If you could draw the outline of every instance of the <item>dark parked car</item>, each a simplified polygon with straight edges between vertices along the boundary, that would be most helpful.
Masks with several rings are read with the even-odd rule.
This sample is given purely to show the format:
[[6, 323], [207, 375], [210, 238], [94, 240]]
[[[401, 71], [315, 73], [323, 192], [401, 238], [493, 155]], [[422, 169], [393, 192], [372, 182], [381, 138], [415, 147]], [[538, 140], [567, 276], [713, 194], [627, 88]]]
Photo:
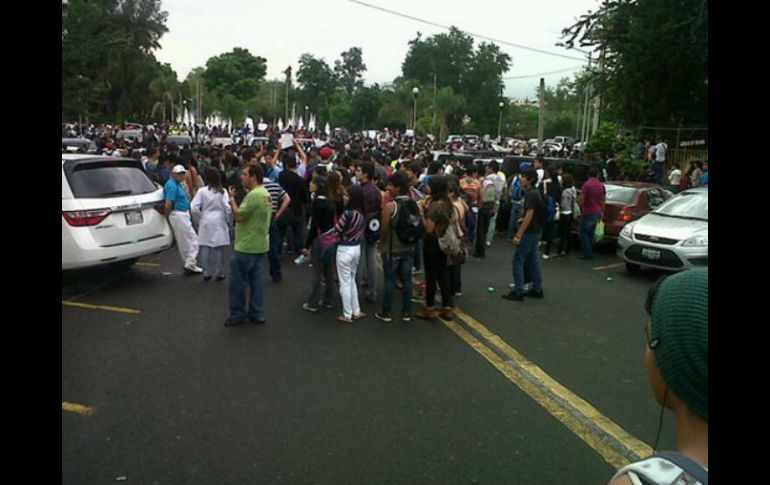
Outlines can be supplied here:
[[[643, 182], [621, 181], [605, 182], [606, 198], [606, 204], [603, 220], [605, 224], [605, 239], [613, 241], [617, 239], [624, 226], [630, 222], [634, 221], [651, 212], [667, 200], [671, 198], [674, 194], [661, 185]], [[579, 232], [579, 218], [573, 222], [572, 231], [575, 235]]]

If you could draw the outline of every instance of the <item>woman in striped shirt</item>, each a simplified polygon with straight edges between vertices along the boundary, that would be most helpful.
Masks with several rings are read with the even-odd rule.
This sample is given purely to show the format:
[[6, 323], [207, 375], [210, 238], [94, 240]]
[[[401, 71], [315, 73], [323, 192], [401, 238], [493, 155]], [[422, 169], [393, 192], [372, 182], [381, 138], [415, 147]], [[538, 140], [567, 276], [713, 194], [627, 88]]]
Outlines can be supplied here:
[[338, 317], [339, 321], [349, 324], [366, 316], [360, 309], [356, 281], [356, 273], [361, 253], [361, 243], [364, 233], [365, 226], [364, 207], [364, 195], [360, 186], [351, 186], [348, 190], [348, 195], [346, 208], [335, 226], [339, 239], [336, 256], [340, 291], [343, 307], [343, 314]]

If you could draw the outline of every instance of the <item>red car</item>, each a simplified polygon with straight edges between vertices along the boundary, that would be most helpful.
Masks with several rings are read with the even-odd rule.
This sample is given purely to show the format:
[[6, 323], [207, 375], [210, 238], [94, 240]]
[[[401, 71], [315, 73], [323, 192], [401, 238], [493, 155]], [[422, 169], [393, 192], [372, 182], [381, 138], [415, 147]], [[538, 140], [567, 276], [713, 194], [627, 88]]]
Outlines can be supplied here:
[[[652, 183], [627, 181], [614, 181], [605, 183], [606, 197], [605, 213], [603, 219], [605, 226], [605, 239], [616, 241], [620, 232], [626, 224], [639, 218], [655, 209], [666, 200], [674, 196], [666, 187]], [[579, 218], [572, 223], [572, 233], [579, 234]]]

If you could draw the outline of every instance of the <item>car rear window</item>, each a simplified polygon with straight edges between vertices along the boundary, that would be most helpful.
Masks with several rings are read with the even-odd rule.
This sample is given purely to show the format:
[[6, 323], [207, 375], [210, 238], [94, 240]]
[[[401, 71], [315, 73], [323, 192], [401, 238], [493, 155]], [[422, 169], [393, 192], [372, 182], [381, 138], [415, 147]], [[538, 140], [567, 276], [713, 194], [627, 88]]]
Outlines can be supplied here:
[[64, 167], [67, 178], [75, 198], [105, 198], [152, 193], [158, 189], [143, 169], [140, 162], [132, 160], [99, 160], [97, 161], [74, 161], [66, 162]]
[[612, 185], [605, 185], [606, 195], [606, 202], [612, 202], [626, 204], [630, 204], [633, 202], [637, 189], [632, 187], [627, 187]]

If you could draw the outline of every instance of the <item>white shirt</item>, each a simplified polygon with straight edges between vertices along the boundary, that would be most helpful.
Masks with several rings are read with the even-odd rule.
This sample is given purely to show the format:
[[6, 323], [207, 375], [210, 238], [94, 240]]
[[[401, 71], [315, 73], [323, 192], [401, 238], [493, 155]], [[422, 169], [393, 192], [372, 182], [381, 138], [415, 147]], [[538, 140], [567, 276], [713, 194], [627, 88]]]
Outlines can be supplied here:
[[656, 161], [659, 162], [665, 162], [666, 158], [667, 145], [662, 142], [655, 146], [655, 153]]
[[228, 221], [232, 214], [232, 210], [229, 201], [229, 196], [227, 192], [220, 193], [210, 190], [208, 186], [198, 190], [191, 204], [191, 213], [194, 218], [199, 221], [198, 235], [199, 245], [213, 247], [225, 246], [230, 244]]
[[444, 171], [445, 175], [449, 175], [453, 174], [454, 169], [455, 168], [450, 165], [447, 165]]
[[681, 170], [677, 169], [675, 169], [670, 173], [669, 178], [669, 184], [672, 185], [677, 185], [681, 182], [680, 181], [682, 174], [681, 175]]
[[536, 182], [536, 187], [540, 187], [544, 178], [545, 170], [541, 168], [542, 169], [537, 169], [538, 179], [537, 184]]

